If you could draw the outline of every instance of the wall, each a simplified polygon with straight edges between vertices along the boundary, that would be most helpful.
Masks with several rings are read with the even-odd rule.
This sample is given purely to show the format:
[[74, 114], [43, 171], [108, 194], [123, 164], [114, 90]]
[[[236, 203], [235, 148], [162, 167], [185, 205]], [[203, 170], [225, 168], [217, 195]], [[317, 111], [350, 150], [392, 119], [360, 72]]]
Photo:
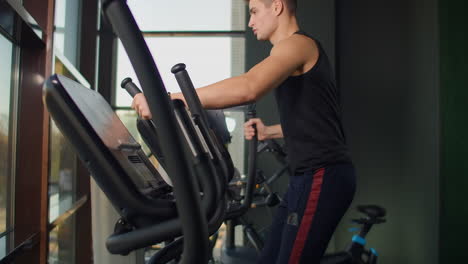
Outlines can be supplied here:
[[466, 48], [468, 44], [468, 36], [466, 28], [468, 21], [466, 14], [468, 6], [467, 1], [457, 0], [448, 0], [439, 2], [440, 26], [440, 55], [441, 103], [441, 167], [440, 171], [441, 177], [441, 202], [440, 225], [440, 263], [456, 263], [468, 258], [467, 244], [465, 239], [468, 235], [468, 230], [465, 225], [468, 217], [468, 212], [466, 191], [468, 186], [468, 164], [465, 160], [468, 156], [468, 109], [467, 105], [468, 99], [468, 82], [466, 78], [468, 74], [468, 53]]
[[[354, 204], [373, 203], [383, 205], [388, 210], [387, 223], [376, 227], [369, 235], [369, 244], [381, 253], [381, 263], [426, 263], [437, 263], [438, 253], [439, 167], [439, 98], [437, 0], [414, 0], [378, 1], [360, 0], [348, 1], [337, 1], [339, 18], [337, 25], [338, 31], [339, 81], [342, 89], [345, 127], [351, 152], [358, 172], [358, 188]], [[341, 227], [336, 235], [338, 245], [343, 246], [349, 241], [350, 235]], [[355, 217], [354, 211], [347, 215]]]

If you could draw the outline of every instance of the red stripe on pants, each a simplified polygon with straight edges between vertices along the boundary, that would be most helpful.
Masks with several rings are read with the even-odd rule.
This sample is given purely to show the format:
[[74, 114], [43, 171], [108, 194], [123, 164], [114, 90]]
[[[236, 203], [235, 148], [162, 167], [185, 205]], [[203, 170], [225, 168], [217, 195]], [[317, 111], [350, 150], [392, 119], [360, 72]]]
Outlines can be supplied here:
[[299, 263], [300, 258], [306, 242], [307, 236], [309, 232], [315, 215], [320, 194], [323, 181], [323, 178], [325, 169], [321, 167], [313, 176], [312, 186], [310, 192], [306, 207], [293, 247], [292, 252], [289, 259], [289, 264], [294, 264]]

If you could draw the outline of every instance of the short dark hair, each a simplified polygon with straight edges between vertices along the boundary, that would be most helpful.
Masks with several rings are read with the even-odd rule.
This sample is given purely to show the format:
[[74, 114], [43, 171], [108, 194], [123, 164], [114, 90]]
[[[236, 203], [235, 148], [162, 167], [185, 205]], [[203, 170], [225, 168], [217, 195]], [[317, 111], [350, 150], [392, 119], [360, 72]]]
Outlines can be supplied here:
[[[297, 8], [297, 0], [282, 0], [285, 4], [288, 9], [293, 13], [295, 13]], [[271, 4], [273, 0], [260, 0], [263, 2], [267, 4], [267, 5]], [[248, 4], [250, 0], [243, 0]]]

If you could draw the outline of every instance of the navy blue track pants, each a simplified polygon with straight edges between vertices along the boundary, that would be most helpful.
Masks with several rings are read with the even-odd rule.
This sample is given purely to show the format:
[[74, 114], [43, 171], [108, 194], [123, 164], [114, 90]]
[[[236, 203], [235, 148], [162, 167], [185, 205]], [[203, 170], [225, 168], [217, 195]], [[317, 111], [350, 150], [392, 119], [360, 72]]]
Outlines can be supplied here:
[[312, 264], [319, 263], [324, 253], [336, 227], [350, 205], [355, 192], [356, 181], [354, 168], [351, 163], [333, 165], [313, 171], [291, 176], [289, 185], [282, 202], [278, 208], [258, 263], [263, 264], [290, 264], [303, 263]]

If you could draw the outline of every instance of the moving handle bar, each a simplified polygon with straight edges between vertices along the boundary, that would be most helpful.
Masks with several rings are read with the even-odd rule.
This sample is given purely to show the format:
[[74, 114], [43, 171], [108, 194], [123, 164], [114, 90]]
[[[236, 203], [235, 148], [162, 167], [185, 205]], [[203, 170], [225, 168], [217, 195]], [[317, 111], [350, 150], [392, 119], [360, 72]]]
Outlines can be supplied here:
[[206, 111], [203, 107], [196, 92], [193, 84], [186, 70], [186, 64], [180, 63], [172, 67], [171, 71], [174, 75], [177, 81], [187, 103], [187, 105], [195, 121], [200, 127], [201, 131], [208, 140], [208, 146], [216, 163], [222, 169], [222, 173], [225, 175], [226, 181], [229, 181], [232, 177], [234, 173], [234, 168], [229, 154], [226, 148], [222, 146], [218, 138], [209, 127], [209, 123]]
[[141, 33], [129, 9], [124, 0], [103, 0], [102, 8], [104, 13], [123, 45], [128, 55], [148, 101], [150, 110], [158, 119], [154, 120], [161, 138], [168, 139], [172, 138], [175, 140], [160, 140], [162, 150], [167, 160], [173, 162], [167, 162], [166, 171], [171, 175], [174, 186], [174, 192], [177, 199], [177, 208], [180, 219], [185, 240], [183, 254], [180, 263], [206, 263], [208, 258], [208, 231], [206, 217], [201, 208], [200, 199], [195, 177], [191, 173], [186, 156], [183, 151], [181, 131], [177, 127], [174, 111], [155, 63]]
[[[146, 120], [138, 118], [137, 123], [137, 128], [139, 132], [150, 149], [152, 153], [157, 159], [164, 169], [166, 165], [164, 155], [162, 154], [161, 147], [159, 141], [159, 136], [158, 136], [156, 127], [152, 120]], [[121, 83], [121, 87], [127, 91], [132, 97], [132, 98], [136, 95], [143, 92], [133, 83], [132, 78], [125, 78]]]
[[[257, 126], [253, 125], [255, 132], [254, 136], [250, 141], [248, 146], [249, 150], [247, 181], [245, 193], [244, 198], [241, 204], [232, 206], [228, 211], [226, 215], [227, 220], [239, 217], [246, 213], [251, 206], [253, 198], [253, 194], [255, 189], [255, 179], [257, 172], [256, 166], [257, 152], [256, 154], [258, 144], [256, 127]], [[256, 116], [255, 104], [251, 104], [248, 108], [247, 119], [255, 118]]]
[[[192, 115], [199, 116], [200, 121], [205, 123], [204, 127], [207, 127], [206, 123], [207, 121], [205, 110], [204, 110], [190, 78], [186, 70], [185, 64], [181, 63], [174, 66], [171, 70], [174, 74], [184, 95], [188, 106]], [[229, 209], [226, 216], [226, 219], [232, 219], [244, 214], [251, 206], [255, 186], [256, 166], [256, 161], [257, 139], [256, 132], [249, 144], [249, 154], [247, 182], [245, 195], [242, 203]], [[256, 115], [255, 106], [251, 105], [247, 114], [248, 118], [254, 118]], [[219, 159], [223, 164], [226, 160], [223, 155], [219, 150], [220, 148], [214, 147], [216, 155], [219, 155]], [[210, 142], [210, 146], [219, 146], [219, 142]]]

